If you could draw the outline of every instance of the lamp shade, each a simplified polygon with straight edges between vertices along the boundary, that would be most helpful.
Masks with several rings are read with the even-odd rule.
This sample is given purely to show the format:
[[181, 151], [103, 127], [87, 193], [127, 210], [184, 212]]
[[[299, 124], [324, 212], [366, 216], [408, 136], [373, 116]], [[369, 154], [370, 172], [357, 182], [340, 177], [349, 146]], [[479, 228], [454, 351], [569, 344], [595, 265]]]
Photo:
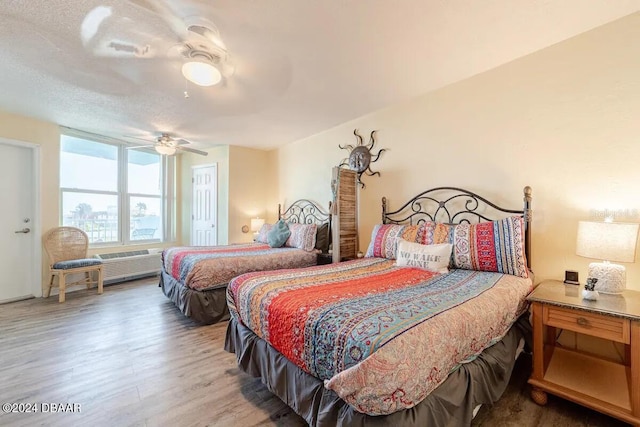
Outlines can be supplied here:
[[182, 65], [182, 73], [185, 78], [194, 83], [201, 86], [212, 86], [220, 82], [222, 78], [220, 71], [211, 63], [202, 61], [193, 60]]
[[578, 228], [576, 248], [576, 254], [583, 257], [616, 262], [633, 262], [635, 258], [636, 246], [639, 224], [627, 223], [601, 222], [579, 221]]
[[261, 229], [265, 222], [265, 220], [261, 218], [252, 218], [251, 221], [250, 225], [251, 231], [256, 232], [257, 232]]

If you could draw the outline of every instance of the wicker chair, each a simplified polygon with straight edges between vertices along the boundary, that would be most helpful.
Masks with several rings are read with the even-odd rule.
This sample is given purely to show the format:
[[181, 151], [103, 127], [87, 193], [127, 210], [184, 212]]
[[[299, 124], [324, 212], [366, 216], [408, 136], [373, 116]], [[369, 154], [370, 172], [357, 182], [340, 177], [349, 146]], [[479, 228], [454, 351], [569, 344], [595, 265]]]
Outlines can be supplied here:
[[[49, 230], [43, 237], [43, 244], [49, 258], [49, 266], [51, 275], [49, 285], [45, 292], [45, 297], [49, 297], [51, 289], [54, 285], [54, 278], [58, 276], [59, 302], [64, 302], [66, 287], [72, 285], [85, 284], [88, 290], [92, 284], [97, 284], [99, 294], [103, 294], [103, 267], [101, 259], [87, 258], [88, 242], [88, 236], [84, 231], [78, 228], [64, 226]], [[84, 273], [84, 278], [70, 283], [66, 283], [66, 275]], [[97, 280], [92, 279], [93, 272], [97, 272]]]

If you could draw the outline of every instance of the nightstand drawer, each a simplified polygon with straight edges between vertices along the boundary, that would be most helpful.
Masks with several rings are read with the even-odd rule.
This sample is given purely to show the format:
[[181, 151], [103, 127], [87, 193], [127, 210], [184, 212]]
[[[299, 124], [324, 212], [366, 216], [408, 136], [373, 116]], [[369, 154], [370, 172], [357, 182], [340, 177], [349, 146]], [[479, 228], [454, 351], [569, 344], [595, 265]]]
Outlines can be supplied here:
[[579, 310], [575, 310], [546, 305], [543, 308], [543, 323], [549, 326], [555, 327], [606, 339], [627, 344], [630, 344], [630, 325], [629, 320], [617, 317], [597, 314]]

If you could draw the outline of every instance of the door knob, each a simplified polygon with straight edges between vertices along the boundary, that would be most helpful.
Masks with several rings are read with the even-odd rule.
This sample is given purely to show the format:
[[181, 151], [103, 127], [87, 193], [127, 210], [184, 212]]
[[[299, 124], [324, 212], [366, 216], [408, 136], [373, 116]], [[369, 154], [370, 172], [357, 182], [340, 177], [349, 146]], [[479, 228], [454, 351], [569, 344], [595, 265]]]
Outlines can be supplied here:
[[27, 234], [28, 233], [31, 231], [30, 228], [23, 228], [23, 229], [15, 231], [16, 234], [21, 233]]

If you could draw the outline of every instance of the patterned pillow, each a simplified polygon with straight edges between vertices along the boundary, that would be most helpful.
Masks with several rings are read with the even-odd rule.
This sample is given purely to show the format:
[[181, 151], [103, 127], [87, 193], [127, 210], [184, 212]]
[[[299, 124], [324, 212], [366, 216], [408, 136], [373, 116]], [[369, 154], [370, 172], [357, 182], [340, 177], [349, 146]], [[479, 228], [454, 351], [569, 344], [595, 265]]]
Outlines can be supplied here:
[[291, 233], [288, 226], [283, 220], [279, 220], [270, 230], [267, 234], [267, 241], [270, 247], [276, 248], [277, 247], [282, 247], [290, 236]]
[[524, 237], [525, 233], [523, 216], [513, 216], [504, 219], [476, 224], [464, 224], [450, 225], [453, 248], [453, 264], [455, 268], [504, 273], [527, 278], [528, 272], [524, 249], [525, 245]]
[[396, 259], [397, 243], [397, 238], [401, 238], [407, 241], [421, 243], [420, 226], [414, 225], [379, 224], [374, 227], [372, 232], [370, 244], [365, 257], [380, 257], [390, 259]]
[[289, 223], [288, 226], [291, 233], [284, 246], [299, 248], [308, 251], [312, 251], [315, 249], [317, 228], [317, 224], [309, 224]]
[[256, 242], [264, 243], [268, 243], [267, 239], [267, 235], [268, 233], [271, 229], [273, 225], [265, 223], [262, 226], [258, 233], [257, 237], [255, 239]]
[[454, 226], [450, 225], [428, 221], [420, 225], [416, 242], [427, 245], [447, 243], [452, 243]]
[[390, 259], [396, 259], [396, 238], [401, 237], [407, 241], [429, 245], [434, 244], [449, 243], [453, 244], [452, 268], [504, 273], [526, 278], [529, 277], [524, 248], [524, 220], [522, 216], [513, 216], [504, 219], [476, 224], [458, 224], [454, 225], [431, 222], [425, 222], [419, 226], [385, 225], [376, 225], [372, 233], [371, 241], [365, 257], [382, 257]]

